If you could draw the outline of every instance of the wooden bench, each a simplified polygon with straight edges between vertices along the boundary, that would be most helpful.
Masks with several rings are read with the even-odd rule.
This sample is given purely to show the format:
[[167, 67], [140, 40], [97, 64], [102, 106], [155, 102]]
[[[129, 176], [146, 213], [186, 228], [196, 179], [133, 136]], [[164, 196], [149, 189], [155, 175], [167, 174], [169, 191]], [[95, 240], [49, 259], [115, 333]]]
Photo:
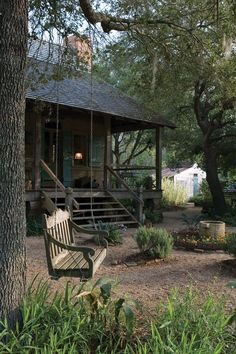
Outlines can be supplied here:
[[[100, 265], [106, 256], [108, 244], [105, 238], [108, 235], [106, 231], [87, 230], [80, 227], [71, 220], [69, 212], [58, 209], [50, 216], [44, 214], [43, 218], [44, 236], [48, 269], [49, 274], [54, 278], [58, 278], [63, 276], [76, 277], [84, 279], [92, 278]], [[74, 239], [74, 231], [97, 236], [100, 241], [100, 246], [96, 248], [81, 246], [75, 244]]]

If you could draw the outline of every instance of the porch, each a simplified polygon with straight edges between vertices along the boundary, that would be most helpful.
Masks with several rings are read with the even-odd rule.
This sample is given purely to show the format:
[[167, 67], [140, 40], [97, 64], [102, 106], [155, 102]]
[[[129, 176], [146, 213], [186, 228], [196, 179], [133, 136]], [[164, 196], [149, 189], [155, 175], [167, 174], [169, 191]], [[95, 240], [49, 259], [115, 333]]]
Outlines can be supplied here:
[[[143, 206], [145, 200], [151, 200], [155, 208], [159, 207], [161, 196], [161, 125], [148, 122], [142, 122], [132, 119], [127, 119], [100, 112], [93, 112], [93, 128], [91, 132], [91, 111], [64, 107], [60, 107], [60, 119], [56, 122], [56, 105], [47, 105], [42, 110], [35, 113], [35, 103], [31, 101], [27, 103], [26, 122], [26, 201], [28, 206], [34, 202], [40, 202], [42, 198], [50, 199], [55, 205], [55, 199], [59, 200], [62, 207], [68, 206], [75, 211], [73, 208], [80, 209], [80, 204], [86, 202], [88, 211], [95, 204], [99, 205], [104, 204], [96, 198], [104, 198], [104, 203], [108, 203], [110, 210], [115, 202], [125, 210], [121, 200], [131, 199], [134, 203], [135, 213], [129, 213], [130, 221], [143, 222]], [[113, 163], [112, 152], [112, 135], [121, 132], [128, 132], [147, 129], [152, 130], [155, 135], [156, 156], [154, 166], [146, 166], [118, 165]], [[146, 175], [146, 183], [136, 183], [137, 179], [144, 174]], [[110, 204], [105, 200], [109, 196], [113, 198], [113, 203]], [[68, 200], [74, 201], [71, 206]]]

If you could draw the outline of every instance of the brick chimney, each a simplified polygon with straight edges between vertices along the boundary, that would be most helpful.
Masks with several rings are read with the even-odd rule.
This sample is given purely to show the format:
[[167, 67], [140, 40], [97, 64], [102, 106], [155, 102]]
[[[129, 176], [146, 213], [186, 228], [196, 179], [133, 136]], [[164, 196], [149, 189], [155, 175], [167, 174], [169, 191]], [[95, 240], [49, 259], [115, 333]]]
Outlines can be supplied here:
[[89, 39], [80, 37], [73, 35], [69, 35], [71, 36], [68, 36], [65, 42], [66, 44], [67, 45], [75, 49], [76, 49], [78, 58], [82, 60], [85, 64], [87, 64], [89, 69], [91, 69], [92, 54], [91, 43]]

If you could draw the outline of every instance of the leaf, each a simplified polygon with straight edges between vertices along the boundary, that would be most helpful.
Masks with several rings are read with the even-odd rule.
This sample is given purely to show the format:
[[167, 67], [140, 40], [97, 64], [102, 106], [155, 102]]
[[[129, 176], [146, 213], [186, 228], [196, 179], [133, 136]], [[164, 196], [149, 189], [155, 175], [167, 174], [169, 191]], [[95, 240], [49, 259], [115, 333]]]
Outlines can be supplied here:
[[111, 296], [111, 291], [112, 287], [111, 283], [105, 283], [107, 284], [103, 284], [100, 288], [101, 292], [101, 295], [104, 301], [105, 304]]
[[104, 284], [105, 284], [109, 282], [112, 283], [112, 279], [108, 277], [101, 277], [103, 278], [99, 278], [95, 283], [92, 288], [93, 291], [96, 287], [100, 287]]
[[115, 302], [115, 320], [118, 325], [119, 322], [119, 315], [123, 305], [125, 301], [125, 299], [121, 298], [119, 299]]
[[126, 305], [127, 304], [123, 304], [123, 309], [125, 316], [127, 330], [130, 335], [133, 331], [134, 324], [135, 320], [135, 316], [133, 311], [130, 306]]
[[78, 297], [76, 298], [85, 297], [91, 294], [91, 292], [89, 291], [84, 291], [82, 292], [76, 296]]
[[169, 326], [170, 323], [171, 325], [172, 321], [167, 321], [165, 322], [160, 326], [158, 327], [161, 329], [162, 329]]

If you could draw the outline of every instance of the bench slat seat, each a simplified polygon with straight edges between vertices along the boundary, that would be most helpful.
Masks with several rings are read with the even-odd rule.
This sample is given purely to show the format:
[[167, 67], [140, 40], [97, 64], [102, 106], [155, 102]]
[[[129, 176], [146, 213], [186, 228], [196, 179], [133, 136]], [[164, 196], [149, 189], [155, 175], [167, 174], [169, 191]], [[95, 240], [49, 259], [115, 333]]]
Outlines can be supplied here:
[[[108, 235], [106, 231], [101, 231], [84, 229], [72, 222], [69, 211], [62, 211], [61, 209], [57, 209], [52, 216], [44, 216], [43, 225], [44, 223], [44, 237], [49, 274], [57, 279], [62, 276], [79, 277], [85, 279], [92, 278], [96, 271], [106, 256], [107, 250], [107, 242], [105, 238]], [[100, 242], [100, 246], [95, 248], [84, 246], [80, 246], [74, 242], [74, 231], [85, 234], [97, 235]]]

